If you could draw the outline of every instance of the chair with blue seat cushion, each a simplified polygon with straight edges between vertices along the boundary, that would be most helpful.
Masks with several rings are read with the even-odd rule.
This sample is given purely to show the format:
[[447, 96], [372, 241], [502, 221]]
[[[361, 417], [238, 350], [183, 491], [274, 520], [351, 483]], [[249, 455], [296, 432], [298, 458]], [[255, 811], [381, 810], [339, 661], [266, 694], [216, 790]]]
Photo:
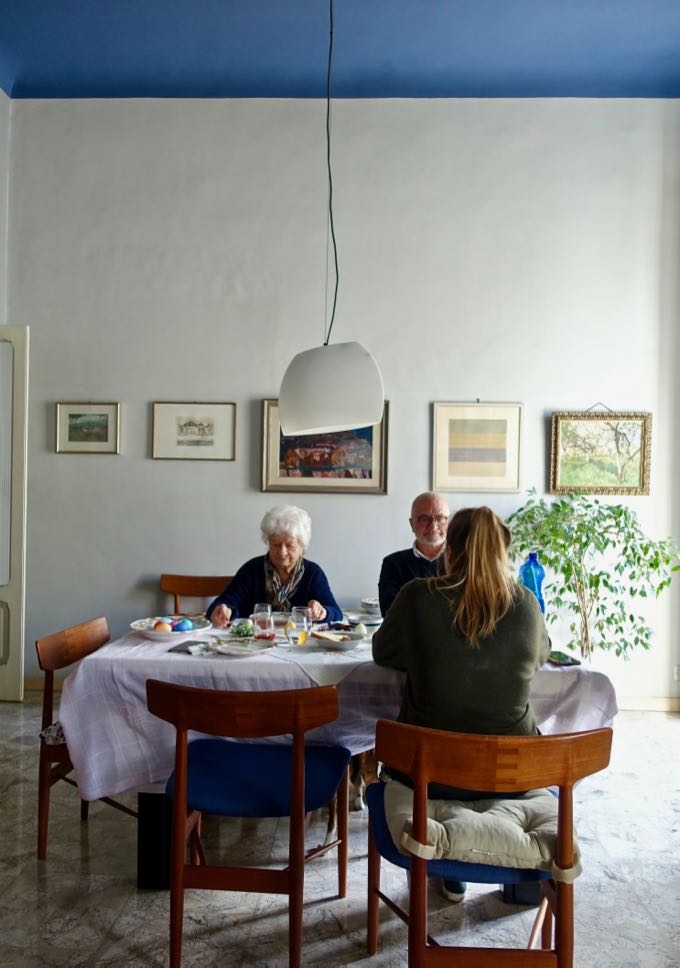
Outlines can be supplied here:
[[[333, 848], [338, 848], [338, 895], [346, 895], [348, 824], [348, 778], [349, 750], [338, 746], [305, 745], [305, 732], [338, 718], [337, 690], [332, 686], [282, 691], [242, 692], [201, 689], [148, 679], [146, 704], [152, 713], [176, 727], [175, 769], [165, 788], [173, 800], [172, 819], [170, 926], [170, 968], [181, 964], [183, 893], [186, 888], [199, 888], [287, 894], [289, 898], [289, 965], [300, 965], [305, 863]], [[232, 817], [290, 817], [288, 867], [276, 870], [245, 867], [208, 866], [200, 837], [201, 813]], [[337, 796], [337, 837], [305, 852], [305, 814], [327, 805]], [[244, 743], [205, 738], [188, 741], [188, 731], [240, 740], [292, 734], [292, 745], [248, 742]]]
[[[376, 755], [381, 762], [411, 779], [414, 787], [411, 838], [412, 847], [427, 856], [427, 789], [430, 782], [498, 794], [498, 798], [551, 785], [559, 788], [554, 860], [551, 869], [512, 867], [447, 859], [428, 859], [415, 853], [400, 853], [391, 836], [385, 811], [385, 784], [372, 784], [366, 792], [369, 815], [368, 900], [368, 952], [373, 955], [377, 951], [379, 906], [381, 900], [408, 925], [409, 968], [433, 964], [485, 968], [502, 964], [528, 968], [571, 968], [573, 961], [573, 886], [569, 872], [575, 869], [572, 786], [578, 780], [608, 766], [612, 733], [608, 728], [563, 735], [533, 737], [471, 735], [433, 730], [382, 720], [376, 726]], [[508, 884], [540, 883], [543, 895], [527, 949], [442, 946], [427, 933], [427, 877], [466, 882]], [[410, 872], [408, 913], [401, 908], [379, 888], [381, 857]], [[540, 933], [542, 949], [533, 949]]]

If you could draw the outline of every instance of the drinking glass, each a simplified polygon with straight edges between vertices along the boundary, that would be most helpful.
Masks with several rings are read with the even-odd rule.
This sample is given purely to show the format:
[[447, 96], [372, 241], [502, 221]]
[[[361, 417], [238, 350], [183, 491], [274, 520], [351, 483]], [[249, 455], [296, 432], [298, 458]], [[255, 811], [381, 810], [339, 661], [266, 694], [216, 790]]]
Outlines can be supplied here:
[[273, 640], [275, 639], [275, 630], [271, 607], [268, 603], [257, 603], [254, 607], [252, 620], [254, 627], [254, 638]]
[[291, 616], [286, 628], [287, 637], [289, 642], [294, 645], [303, 645], [308, 637], [311, 626], [311, 612], [309, 608], [305, 607], [293, 607], [291, 611]]

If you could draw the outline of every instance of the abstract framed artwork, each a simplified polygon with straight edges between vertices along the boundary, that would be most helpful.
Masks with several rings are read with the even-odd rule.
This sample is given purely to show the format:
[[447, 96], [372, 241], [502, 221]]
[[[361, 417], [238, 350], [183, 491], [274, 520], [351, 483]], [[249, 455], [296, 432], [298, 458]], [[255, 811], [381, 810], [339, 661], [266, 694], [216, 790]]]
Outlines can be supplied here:
[[119, 454], [120, 424], [120, 407], [118, 403], [77, 403], [57, 402], [56, 407], [56, 453]]
[[319, 434], [286, 436], [281, 432], [277, 400], [264, 400], [262, 417], [263, 425], [262, 456], [262, 491], [274, 491], [385, 494], [387, 489], [387, 441], [389, 404], [385, 402], [382, 421], [378, 424], [353, 430]]
[[434, 402], [433, 409], [433, 491], [501, 491], [514, 492], [520, 490], [520, 448], [522, 413], [522, 405], [518, 403], [490, 403]]
[[209, 403], [195, 402], [153, 402], [152, 458], [157, 459], [234, 461], [236, 441], [236, 404], [232, 402]]
[[550, 493], [577, 492], [595, 494], [636, 495], [648, 495], [650, 482], [652, 414], [648, 412], [577, 412], [560, 411], [552, 413], [552, 435]]

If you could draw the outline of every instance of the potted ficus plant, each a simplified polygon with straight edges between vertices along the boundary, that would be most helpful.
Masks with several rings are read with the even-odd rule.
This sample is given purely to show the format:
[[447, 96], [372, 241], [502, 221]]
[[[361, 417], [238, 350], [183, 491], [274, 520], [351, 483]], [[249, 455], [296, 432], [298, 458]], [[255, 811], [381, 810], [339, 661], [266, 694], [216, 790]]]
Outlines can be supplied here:
[[537, 552], [548, 578], [543, 587], [548, 624], [567, 617], [571, 639], [566, 647], [579, 650], [583, 658], [590, 658], [594, 648], [610, 650], [626, 659], [635, 648], [650, 649], [653, 632], [638, 609], [636, 600], [658, 595], [670, 585], [673, 573], [680, 569], [678, 547], [672, 539], [653, 540], [644, 534], [634, 510], [623, 504], [610, 504], [580, 493], [572, 493], [551, 501], [541, 498], [532, 490], [526, 503], [506, 519], [512, 533], [512, 555], [521, 561], [527, 553]]

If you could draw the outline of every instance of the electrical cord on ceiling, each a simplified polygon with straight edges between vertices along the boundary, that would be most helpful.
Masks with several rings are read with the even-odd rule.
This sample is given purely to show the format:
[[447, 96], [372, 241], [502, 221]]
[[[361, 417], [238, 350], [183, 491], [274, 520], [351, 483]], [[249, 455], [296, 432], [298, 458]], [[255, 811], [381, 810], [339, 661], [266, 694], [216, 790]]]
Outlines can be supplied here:
[[329, 37], [327, 71], [326, 100], [326, 136], [327, 158], [328, 188], [328, 217], [334, 257], [335, 282], [330, 321], [323, 345], [328, 346], [335, 316], [339, 283], [339, 272], [337, 246], [334, 227], [333, 206], [333, 187], [331, 161], [331, 121], [330, 117], [332, 81], [333, 32], [334, 20], [334, 0], [329, 0]]

